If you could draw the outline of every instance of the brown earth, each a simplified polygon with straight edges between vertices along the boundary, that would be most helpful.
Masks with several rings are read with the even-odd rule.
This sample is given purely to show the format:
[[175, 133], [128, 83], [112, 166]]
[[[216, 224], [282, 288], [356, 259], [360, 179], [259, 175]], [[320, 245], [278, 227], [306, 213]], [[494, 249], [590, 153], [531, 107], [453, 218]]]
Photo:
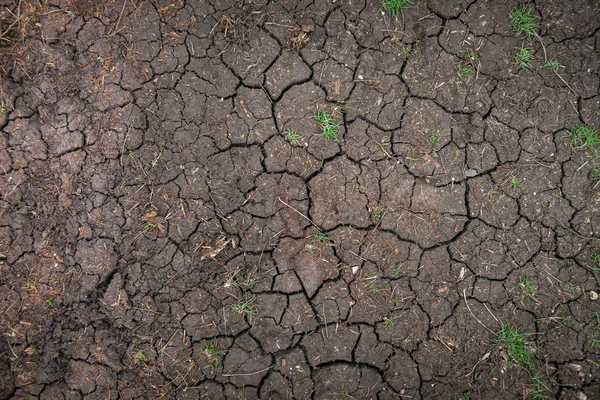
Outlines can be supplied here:
[[[600, 286], [594, 270], [600, 268], [600, 185], [593, 175], [600, 162], [592, 151], [571, 147], [569, 129], [578, 122], [597, 127], [600, 119], [600, 3], [594, 0], [531, 2], [540, 23], [539, 37], [518, 37], [509, 27], [509, 15], [520, 3], [485, 0], [417, 1], [397, 19], [381, 12], [378, 0], [102, 0], [1, 0], [0, 186], [0, 398], [81, 399], [427, 399], [600, 398]], [[519, 367], [496, 332], [508, 322], [526, 332], [532, 368]], [[323, 138], [314, 116], [323, 109], [339, 124], [338, 139]], [[515, 49], [523, 44], [535, 50], [529, 68], [518, 70], [512, 61]], [[561, 63], [556, 73], [544, 64], [553, 56]]]

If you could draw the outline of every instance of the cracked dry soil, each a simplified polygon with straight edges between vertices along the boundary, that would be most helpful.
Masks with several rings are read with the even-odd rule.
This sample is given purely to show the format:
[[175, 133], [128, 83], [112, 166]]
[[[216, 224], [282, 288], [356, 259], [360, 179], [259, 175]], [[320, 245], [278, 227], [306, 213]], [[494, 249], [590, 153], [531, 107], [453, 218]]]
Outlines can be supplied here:
[[[593, 173], [600, 163], [588, 150], [570, 147], [569, 129], [576, 123], [599, 124], [600, 4], [596, 1], [535, 1], [533, 11], [540, 21], [539, 37], [519, 38], [509, 27], [509, 15], [520, 3], [485, 0], [417, 1], [400, 19], [381, 14], [376, 0], [171, 0], [48, 0], [43, 2], [2, 0], [9, 14], [33, 18], [10, 59], [5, 58], [1, 87], [0, 190], [0, 398], [81, 399], [387, 399], [600, 398], [600, 308], [597, 298], [600, 243], [600, 192]], [[526, 333], [535, 368], [529, 370], [515, 363], [508, 348], [497, 344], [496, 331], [507, 321]], [[339, 125], [337, 140], [322, 138], [315, 116], [322, 109]], [[514, 49], [525, 43], [536, 52], [529, 68], [517, 70], [513, 62]], [[560, 61], [559, 76], [544, 65], [546, 54]]]

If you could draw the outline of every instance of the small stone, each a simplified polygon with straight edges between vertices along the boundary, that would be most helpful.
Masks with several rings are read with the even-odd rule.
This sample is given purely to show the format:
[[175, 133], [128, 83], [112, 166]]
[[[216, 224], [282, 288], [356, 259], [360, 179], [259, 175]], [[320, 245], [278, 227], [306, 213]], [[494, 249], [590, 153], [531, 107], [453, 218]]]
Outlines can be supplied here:
[[575, 371], [578, 372], [580, 372], [582, 369], [581, 365], [576, 364], [572, 363], [573, 364], [568, 364], [566, 365]]
[[474, 177], [478, 175], [478, 174], [477, 170], [473, 169], [468, 169], [465, 173], [466, 177]]
[[582, 392], [578, 392], [577, 395], [577, 399], [580, 400], [587, 400], [587, 396]]
[[597, 300], [599, 296], [597, 295], [599, 294], [594, 291], [590, 291], [589, 294], [589, 296], [590, 300], [595, 301]]

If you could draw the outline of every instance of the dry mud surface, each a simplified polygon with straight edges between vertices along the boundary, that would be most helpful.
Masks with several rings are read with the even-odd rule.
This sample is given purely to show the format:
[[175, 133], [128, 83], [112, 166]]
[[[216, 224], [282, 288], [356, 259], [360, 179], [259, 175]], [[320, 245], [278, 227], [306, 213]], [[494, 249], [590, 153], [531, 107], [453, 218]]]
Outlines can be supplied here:
[[[437, 399], [600, 398], [600, 309], [598, 276], [600, 245], [600, 188], [593, 172], [600, 164], [591, 150], [571, 146], [570, 128], [579, 123], [595, 126], [599, 123], [600, 2], [535, 0], [531, 5], [541, 27], [533, 37], [519, 37], [509, 27], [509, 15], [520, 3], [485, 0], [418, 1], [398, 19], [382, 13], [377, 0], [186, 0], [89, 0], [3, 1], [5, 23], [18, 15], [25, 31], [4, 61], [0, 98], [0, 398], [55, 399]], [[524, 332], [531, 366], [519, 365], [497, 331], [508, 323]], [[315, 115], [324, 110], [338, 124], [337, 139], [321, 137]], [[523, 44], [534, 52], [529, 68], [516, 69], [514, 50]], [[560, 65], [557, 72], [543, 65], [555, 56]]]

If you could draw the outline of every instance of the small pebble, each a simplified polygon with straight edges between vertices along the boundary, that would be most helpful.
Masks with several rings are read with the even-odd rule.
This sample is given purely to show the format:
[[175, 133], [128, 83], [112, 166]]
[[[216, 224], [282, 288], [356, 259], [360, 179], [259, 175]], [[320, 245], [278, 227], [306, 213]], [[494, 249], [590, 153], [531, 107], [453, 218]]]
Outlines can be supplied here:
[[590, 291], [589, 294], [589, 296], [590, 300], [595, 301], [597, 300], [599, 296], [597, 295], [599, 294], [594, 291]]
[[468, 169], [465, 173], [466, 177], [474, 177], [478, 175], [478, 174], [477, 170], [473, 169]]

